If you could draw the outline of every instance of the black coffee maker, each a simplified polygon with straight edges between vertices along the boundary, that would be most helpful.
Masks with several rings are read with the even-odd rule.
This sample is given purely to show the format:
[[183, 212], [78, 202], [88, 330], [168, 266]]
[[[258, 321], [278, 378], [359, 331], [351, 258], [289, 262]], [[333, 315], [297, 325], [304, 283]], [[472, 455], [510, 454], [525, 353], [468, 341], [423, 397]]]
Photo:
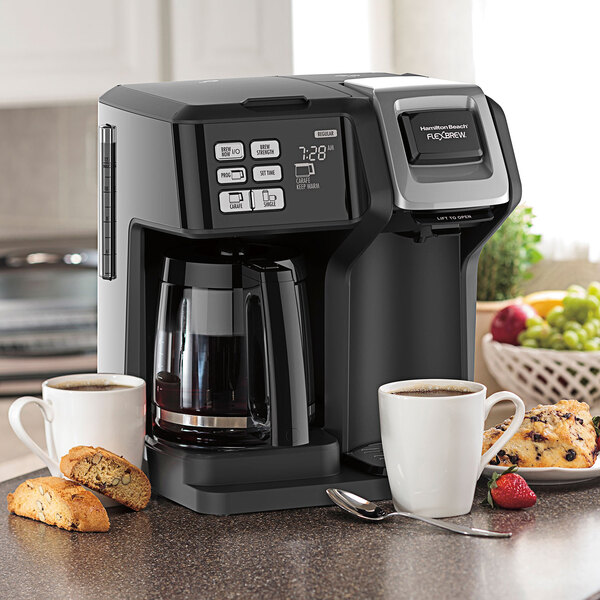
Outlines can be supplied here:
[[165, 257], [160, 294], [154, 358], [154, 436], [182, 445], [214, 449], [249, 447], [269, 444], [273, 446], [299, 446], [309, 442], [309, 421], [314, 411], [309, 329], [307, 321], [306, 293], [301, 258], [285, 258], [285, 253], [275, 248], [250, 247], [234, 251], [223, 251], [217, 255], [196, 260]]
[[[414, 76], [367, 73], [173, 82], [116, 86], [99, 99], [100, 155], [98, 370], [142, 376], [148, 382], [146, 464], [154, 492], [199, 512], [225, 514], [328, 504], [327, 487], [340, 487], [372, 499], [390, 498], [380, 440], [377, 388], [395, 380], [427, 377], [469, 379], [473, 376], [477, 260], [483, 244], [520, 201], [520, 183], [505, 118], [500, 107], [476, 86]], [[414, 423], [425, 435], [434, 436], [426, 423]]]

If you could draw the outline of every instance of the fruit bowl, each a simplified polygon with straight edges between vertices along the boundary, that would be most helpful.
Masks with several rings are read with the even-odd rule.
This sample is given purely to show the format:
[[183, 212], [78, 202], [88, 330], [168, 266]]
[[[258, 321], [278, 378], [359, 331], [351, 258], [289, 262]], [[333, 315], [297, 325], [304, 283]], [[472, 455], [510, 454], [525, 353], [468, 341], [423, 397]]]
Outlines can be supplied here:
[[600, 351], [589, 352], [531, 348], [502, 343], [493, 340], [491, 333], [487, 333], [482, 340], [483, 354], [487, 367], [502, 388], [518, 394], [529, 408], [542, 404], [555, 403], [565, 398], [571, 398], [587, 402], [596, 414], [600, 408]]

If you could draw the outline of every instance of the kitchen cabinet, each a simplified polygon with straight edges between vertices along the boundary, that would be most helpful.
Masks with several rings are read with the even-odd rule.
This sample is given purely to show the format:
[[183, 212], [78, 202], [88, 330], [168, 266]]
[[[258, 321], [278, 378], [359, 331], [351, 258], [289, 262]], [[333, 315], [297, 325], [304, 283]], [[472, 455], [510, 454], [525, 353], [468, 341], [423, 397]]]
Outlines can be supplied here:
[[13, 1], [0, 2], [0, 79], [2, 83], [0, 102], [1, 106], [47, 104], [77, 101], [94, 100], [107, 89], [121, 82], [157, 80], [161, 74], [160, 0], [106, 0], [99, 2], [88, 0], [23, 0]]
[[57, 104], [76, 101], [94, 101], [106, 90], [120, 83], [181, 79], [261, 75], [292, 72], [291, 0], [126, 0], [105, 0], [101, 3], [90, 0], [14, 0], [0, 3], [0, 107]]

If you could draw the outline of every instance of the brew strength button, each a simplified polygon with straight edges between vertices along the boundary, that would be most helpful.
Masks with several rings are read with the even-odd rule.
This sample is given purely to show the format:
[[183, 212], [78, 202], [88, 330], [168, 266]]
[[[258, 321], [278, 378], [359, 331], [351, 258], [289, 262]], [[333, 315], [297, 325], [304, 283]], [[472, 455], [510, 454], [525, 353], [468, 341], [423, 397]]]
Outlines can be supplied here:
[[278, 140], [257, 140], [250, 143], [251, 158], [258, 159], [269, 159], [278, 158], [280, 155], [280, 148]]
[[214, 151], [216, 160], [221, 161], [227, 161], [242, 160], [244, 157], [244, 146], [242, 142], [224, 142], [220, 143], [216, 143]]
[[284, 192], [282, 188], [267, 188], [263, 189], [253, 189], [252, 192], [254, 209], [255, 211], [276, 210], [280, 210], [285, 207]]
[[235, 167], [231, 168], [221, 168], [217, 170], [217, 179], [219, 184], [228, 184], [245, 183], [247, 179], [246, 170], [244, 167]]
[[261, 165], [253, 167], [252, 172], [253, 179], [255, 182], [272, 181], [280, 181], [282, 178], [282, 169], [280, 165]]
[[248, 190], [232, 190], [230, 191], [224, 191], [219, 193], [219, 200], [220, 210], [224, 213], [229, 213], [248, 212], [252, 210], [250, 191]]

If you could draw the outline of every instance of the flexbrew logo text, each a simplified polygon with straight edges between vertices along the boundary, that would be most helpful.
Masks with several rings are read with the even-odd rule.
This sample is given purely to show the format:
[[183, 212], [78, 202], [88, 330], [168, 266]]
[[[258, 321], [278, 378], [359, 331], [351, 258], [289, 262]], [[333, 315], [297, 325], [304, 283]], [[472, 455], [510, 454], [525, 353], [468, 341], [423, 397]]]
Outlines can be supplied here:
[[426, 139], [438, 141], [449, 139], [465, 139], [467, 135], [468, 124], [463, 123], [461, 124], [449, 124], [443, 125], [423, 126], [419, 127], [422, 132], [426, 132]]

